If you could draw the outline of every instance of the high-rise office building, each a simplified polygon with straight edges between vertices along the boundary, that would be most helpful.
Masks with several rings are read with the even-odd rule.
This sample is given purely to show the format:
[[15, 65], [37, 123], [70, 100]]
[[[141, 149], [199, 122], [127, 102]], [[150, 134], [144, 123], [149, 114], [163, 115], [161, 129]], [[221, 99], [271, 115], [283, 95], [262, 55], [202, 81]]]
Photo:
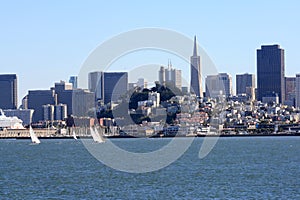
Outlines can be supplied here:
[[22, 109], [28, 109], [28, 95], [27, 95], [23, 97], [22, 100], [22, 105], [19, 107]]
[[182, 77], [181, 70], [171, 69], [171, 82], [174, 86], [180, 90], [182, 89]]
[[56, 95], [54, 90], [32, 90], [28, 92], [27, 100], [28, 98], [28, 109], [33, 109], [34, 111], [33, 115], [32, 122], [38, 122], [44, 120], [43, 105], [51, 104], [49, 105], [56, 105], [57, 103], [57, 95]]
[[97, 99], [102, 99], [103, 89], [103, 72], [96, 71], [94, 72], [90, 72], [88, 75], [88, 88], [90, 91], [95, 93], [96, 100]]
[[3, 109], [16, 109], [17, 107], [17, 78], [16, 74], [3, 74], [1, 75], [0, 76], [0, 94], [1, 92], [0, 99], [0, 108]]
[[280, 103], [284, 102], [285, 98], [285, 80], [284, 75], [285, 71], [284, 56], [284, 50], [278, 45], [264, 45], [260, 47], [262, 48], [257, 50], [257, 99], [261, 102], [263, 97], [267, 97], [276, 94], [278, 95]]
[[128, 90], [133, 90], [138, 86], [137, 83], [128, 83]]
[[92, 112], [96, 111], [95, 110], [95, 93], [93, 92], [88, 91], [90, 90], [76, 89], [78, 90], [73, 90], [72, 103], [72, 115], [80, 117], [89, 116], [90, 113], [89, 113], [91, 110], [91, 113], [96, 114]]
[[55, 87], [54, 88], [56, 93], [67, 90], [72, 90], [73, 88], [73, 87], [72, 83], [68, 83], [64, 81], [59, 81], [61, 82], [55, 83]]
[[88, 79], [89, 89], [90, 91], [95, 93], [97, 101], [98, 100], [103, 100], [105, 104], [110, 102], [119, 100], [119, 98], [127, 92], [128, 88], [128, 73], [126, 72], [90, 72], [89, 75]]
[[159, 82], [161, 85], [165, 85], [166, 83], [166, 70], [164, 66], [161, 66], [159, 72]]
[[296, 77], [296, 107], [299, 108], [300, 108], [300, 74], [297, 74]]
[[255, 88], [255, 76], [254, 74], [250, 74], [247, 73], [243, 74], [237, 74], [236, 77], [236, 94], [238, 95], [243, 94], [247, 94], [247, 88]]
[[[60, 82], [55, 84], [54, 90], [57, 95], [57, 104], [60, 104], [55, 107], [55, 108], [60, 109], [60, 114], [55, 112], [54, 115], [57, 114], [57, 117], [58, 116], [56, 120], [62, 120], [63, 116], [64, 116], [64, 112], [67, 112], [67, 115], [73, 115], [79, 117], [89, 116], [88, 115], [88, 111], [94, 108], [95, 108], [95, 94], [96, 93], [81, 89], [73, 89], [71, 83], [67, 83], [63, 81]], [[62, 107], [66, 105], [66, 109]]]
[[284, 104], [286, 105], [295, 106], [296, 90], [296, 77], [285, 77], [285, 99]]
[[61, 82], [56, 83], [54, 88], [55, 92], [57, 95], [57, 104], [66, 104], [67, 106], [67, 114], [69, 115], [73, 114], [72, 110], [73, 102], [73, 87], [72, 83], [67, 83], [63, 81], [59, 81]]
[[224, 96], [228, 97], [232, 95], [232, 79], [230, 75], [226, 73], [220, 73], [217, 75], [211, 75], [207, 76], [205, 80], [206, 90], [206, 96], [209, 97], [215, 98], [221, 95], [226, 95]]
[[210, 97], [214, 98], [218, 96], [223, 93], [219, 90], [218, 81], [218, 76], [216, 75], [208, 75], [205, 79], [205, 93], [206, 97]]
[[187, 86], [183, 86], [181, 89], [182, 93], [184, 94], [188, 94], [188, 87]]
[[201, 73], [200, 56], [198, 56], [197, 49], [196, 35], [194, 38], [194, 45], [193, 54], [190, 59], [190, 61], [191, 67], [190, 65], [191, 71], [190, 69], [191, 75], [190, 92], [196, 94], [196, 96], [202, 97], [203, 96], [202, 85], [202, 81], [201, 77], [202, 77]]
[[218, 76], [219, 82], [219, 86], [221, 89], [223, 85], [224, 89], [225, 92], [223, 93], [225, 94], [227, 98], [228, 97], [232, 95], [232, 78], [229, 74], [225, 73], [219, 73]]
[[110, 103], [111, 101], [115, 101], [119, 100], [122, 95], [125, 95], [128, 89], [128, 73], [126, 72], [105, 72], [103, 75], [103, 94], [102, 92], [104, 103], [107, 104], [105, 103]]
[[171, 63], [169, 61], [167, 69], [163, 66], [162, 65], [159, 71], [159, 82], [162, 86], [163, 85], [171, 87], [175, 87], [181, 90], [182, 84], [182, 79], [181, 70], [178, 70], [172, 67]]
[[147, 88], [147, 83], [144, 78], [139, 78], [136, 84], [136, 85], [142, 89]]
[[69, 83], [73, 83], [72, 84], [73, 89], [77, 89], [78, 87], [78, 77], [76, 76], [71, 76], [69, 80]]

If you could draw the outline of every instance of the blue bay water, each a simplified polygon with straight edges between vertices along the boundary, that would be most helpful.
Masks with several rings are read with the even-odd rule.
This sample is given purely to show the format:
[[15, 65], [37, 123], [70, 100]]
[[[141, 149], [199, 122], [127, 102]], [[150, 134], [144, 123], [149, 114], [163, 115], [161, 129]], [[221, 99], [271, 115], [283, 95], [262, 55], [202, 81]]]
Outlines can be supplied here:
[[[80, 141], [70, 140], [41, 140], [41, 145], [29, 145], [30, 140], [0, 140], [0, 199], [300, 199], [300, 137], [251, 137], [233, 138], [220, 138], [214, 149], [203, 159], [198, 159], [198, 153], [204, 138], [196, 138], [186, 153], [179, 159], [167, 167], [158, 171], [140, 174], [134, 174], [117, 171], [106, 166], [97, 160], [88, 152]], [[166, 138], [162, 139], [114, 139], [113, 142], [119, 146], [130, 151], [139, 152], [145, 152], [154, 150], [168, 143], [171, 139]]]

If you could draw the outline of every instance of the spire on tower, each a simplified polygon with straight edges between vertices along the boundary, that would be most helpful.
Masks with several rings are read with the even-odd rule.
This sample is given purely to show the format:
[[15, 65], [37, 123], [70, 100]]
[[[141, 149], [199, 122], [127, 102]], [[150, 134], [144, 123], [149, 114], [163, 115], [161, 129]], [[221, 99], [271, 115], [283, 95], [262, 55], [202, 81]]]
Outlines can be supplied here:
[[172, 69], [172, 66], [171, 59], [168, 59], [168, 69]]
[[196, 36], [194, 36], [194, 43], [193, 54], [191, 57], [191, 80], [190, 89], [191, 93], [197, 94], [196, 95], [196, 96], [201, 97], [203, 96], [202, 87], [201, 74], [200, 57], [199, 55], [198, 57]]
[[194, 45], [193, 56], [197, 56], [197, 48], [196, 35], [194, 37]]

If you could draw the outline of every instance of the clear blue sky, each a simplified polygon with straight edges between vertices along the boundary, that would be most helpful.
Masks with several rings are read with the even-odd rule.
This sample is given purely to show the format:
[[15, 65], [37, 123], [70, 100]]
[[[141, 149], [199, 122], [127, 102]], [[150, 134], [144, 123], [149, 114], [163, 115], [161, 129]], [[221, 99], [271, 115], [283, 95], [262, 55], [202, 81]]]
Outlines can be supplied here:
[[77, 75], [82, 64], [92, 50], [105, 40], [122, 32], [145, 27], [155, 27], [171, 29], [190, 37], [197, 35], [198, 41], [212, 59], [220, 72], [229, 72], [234, 78], [236, 73], [255, 73], [256, 61], [256, 49], [263, 44], [279, 44], [285, 49], [286, 75], [293, 76], [300, 71], [300, 37], [300, 5], [299, 1], [279, 1], [275, 0], [265, 1], [252, 0], [248, 1], [215, 0], [207, 1], [186, 1], [179, 3], [172, 1], [29, 1], [12, 1], [1, 1], [0, 12], [0, 73], [17, 73], [19, 81], [19, 100], [23, 97], [29, 89], [48, 89], [55, 81], [68, 80], [70, 75]]

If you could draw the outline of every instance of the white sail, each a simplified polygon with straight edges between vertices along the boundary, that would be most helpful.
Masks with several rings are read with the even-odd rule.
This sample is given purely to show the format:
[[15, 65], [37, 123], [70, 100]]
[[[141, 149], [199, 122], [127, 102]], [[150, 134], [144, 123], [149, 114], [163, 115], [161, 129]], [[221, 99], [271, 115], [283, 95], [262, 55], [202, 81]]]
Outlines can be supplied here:
[[96, 134], [99, 139], [100, 142], [101, 140], [101, 143], [105, 142], [105, 141], [102, 134], [102, 129], [100, 129], [101, 131], [101, 133], [99, 133], [96, 127], [95, 130]]
[[274, 132], [277, 133], [279, 129], [277, 124], [276, 126], [275, 124]]
[[95, 133], [95, 132], [91, 126], [90, 128], [90, 132], [92, 137], [95, 142], [97, 142], [97, 137]]
[[32, 142], [33, 143], [39, 144], [40, 142], [40, 141], [34, 132], [31, 126], [30, 127], [30, 131], [29, 129], [30, 135]]
[[73, 133], [73, 137], [76, 141], [77, 139], [77, 137], [74, 130]]
[[94, 130], [91, 126], [90, 129], [90, 130], [93, 140], [98, 143], [102, 143], [105, 142], [103, 137], [99, 134], [96, 128]]

